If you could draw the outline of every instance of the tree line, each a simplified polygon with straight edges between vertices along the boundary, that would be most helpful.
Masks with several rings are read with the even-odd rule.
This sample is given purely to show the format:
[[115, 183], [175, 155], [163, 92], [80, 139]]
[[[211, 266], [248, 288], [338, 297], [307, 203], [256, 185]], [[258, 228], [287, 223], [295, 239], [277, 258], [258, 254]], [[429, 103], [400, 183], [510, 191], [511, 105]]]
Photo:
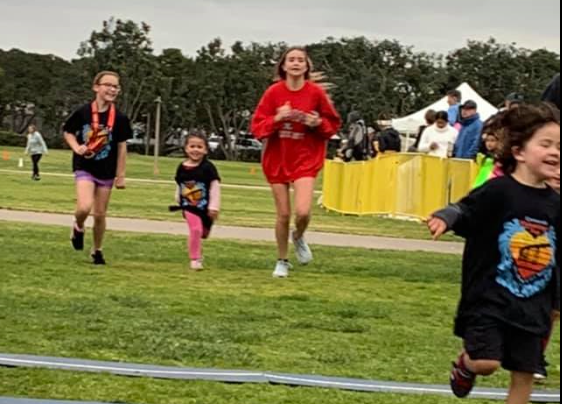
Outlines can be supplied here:
[[[119, 107], [140, 127], [154, 111], [156, 98], [162, 99], [162, 132], [172, 136], [177, 128], [191, 129], [197, 128], [218, 134], [229, 130], [236, 135], [247, 129], [251, 114], [264, 90], [272, 83], [275, 63], [289, 44], [281, 43], [235, 43], [228, 49], [220, 39], [214, 39], [192, 56], [184, 55], [180, 49], [166, 49], [156, 55], [150, 36], [151, 28], [148, 24], [111, 18], [80, 45], [75, 60], [69, 61], [53, 55], [41, 55], [18, 50], [0, 51], [0, 128], [23, 134], [29, 122], [38, 122], [48, 137], [57, 137], [62, 123], [71, 111], [91, 98], [91, 81], [96, 72], [103, 70], [115, 70], [122, 76], [122, 91]], [[363, 37], [337, 39], [329, 38], [307, 47], [317, 70], [322, 72], [331, 87], [330, 93], [342, 116], [358, 110], [368, 122], [375, 122], [381, 114], [400, 116], [413, 112], [440, 98], [446, 91], [466, 81], [492, 103], [500, 104], [507, 93], [520, 92], [530, 100], [538, 100], [547, 83], [560, 69], [560, 55], [545, 49], [531, 50], [519, 47], [515, 44], [502, 44], [493, 39], [486, 41], [468, 41], [465, 47], [452, 51], [446, 55], [416, 51], [411, 47], [394, 40], [371, 40]], [[236, 158], [235, 152], [226, 146], [227, 158]]]

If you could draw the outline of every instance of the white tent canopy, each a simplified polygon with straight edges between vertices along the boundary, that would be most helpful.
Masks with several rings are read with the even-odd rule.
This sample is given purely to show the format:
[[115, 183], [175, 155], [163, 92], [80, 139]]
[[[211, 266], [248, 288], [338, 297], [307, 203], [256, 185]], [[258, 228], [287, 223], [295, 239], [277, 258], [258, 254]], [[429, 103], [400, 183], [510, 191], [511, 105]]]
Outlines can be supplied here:
[[[447, 95], [440, 100], [416, 113], [405, 117], [393, 120], [393, 127], [398, 131], [402, 133], [417, 133], [419, 127], [426, 124], [425, 118], [426, 112], [432, 109], [436, 111], [446, 111], [450, 108], [447, 102]], [[464, 83], [457, 88], [462, 93], [463, 101], [474, 100], [478, 105], [478, 112], [480, 113], [482, 120], [486, 120], [492, 116], [498, 113], [498, 109], [491, 104], [477, 93], [468, 83]]]

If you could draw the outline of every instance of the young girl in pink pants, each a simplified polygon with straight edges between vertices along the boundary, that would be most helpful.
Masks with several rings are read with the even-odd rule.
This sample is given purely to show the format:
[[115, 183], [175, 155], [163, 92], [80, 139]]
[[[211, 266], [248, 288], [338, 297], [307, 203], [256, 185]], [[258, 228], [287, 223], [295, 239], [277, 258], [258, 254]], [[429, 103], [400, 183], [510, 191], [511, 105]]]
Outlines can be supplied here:
[[221, 193], [220, 186], [220, 177], [216, 168], [207, 158], [209, 148], [206, 136], [195, 133], [187, 137], [185, 145], [185, 153], [187, 158], [178, 168], [175, 179], [178, 186], [177, 195], [177, 200], [186, 220], [190, 233], [188, 241], [188, 248], [191, 261], [191, 269], [195, 271], [203, 270], [202, 240], [209, 237], [214, 222], [218, 219], [220, 208]]

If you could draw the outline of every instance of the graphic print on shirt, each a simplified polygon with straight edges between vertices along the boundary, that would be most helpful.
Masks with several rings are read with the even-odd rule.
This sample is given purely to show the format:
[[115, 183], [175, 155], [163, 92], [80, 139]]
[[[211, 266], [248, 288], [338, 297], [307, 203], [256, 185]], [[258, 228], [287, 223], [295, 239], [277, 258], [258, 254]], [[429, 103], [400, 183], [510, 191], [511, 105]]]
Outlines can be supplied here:
[[111, 145], [112, 139], [112, 133], [108, 131], [102, 124], [96, 134], [91, 126], [87, 124], [83, 127], [82, 136], [83, 144], [87, 146], [88, 150], [96, 161], [103, 160], [109, 156], [112, 149]]
[[[279, 137], [282, 139], [288, 139], [301, 140], [305, 138], [305, 133], [302, 131], [299, 132], [295, 130], [295, 128], [296, 124], [289, 122], [284, 122], [282, 128], [279, 132]], [[301, 125], [299, 124], [299, 126], [303, 126]]]
[[527, 218], [523, 220], [515, 219], [504, 226], [504, 232], [500, 238], [500, 250], [502, 258], [501, 263], [498, 268], [497, 282], [519, 298], [530, 298], [545, 290], [552, 279], [556, 263], [557, 236], [555, 229], [546, 222]]
[[191, 207], [200, 209], [206, 211], [208, 204], [208, 195], [206, 187], [204, 183], [200, 182], [193, 181], [189, 181], [181, 185], [181, 197], [182, 207]]

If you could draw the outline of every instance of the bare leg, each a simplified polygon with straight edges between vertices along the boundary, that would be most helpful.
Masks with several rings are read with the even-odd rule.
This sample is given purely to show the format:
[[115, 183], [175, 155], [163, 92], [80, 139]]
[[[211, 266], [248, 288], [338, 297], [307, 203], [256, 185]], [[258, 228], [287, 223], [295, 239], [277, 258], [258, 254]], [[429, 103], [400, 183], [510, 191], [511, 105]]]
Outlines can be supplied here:
[[304, 178], [295, 182], [294, 186], [295, 192], [295, 211], [296, 216], [295, 220], [296, 224], [295, 239], [300, 240], [304, 235], [310, 223], [312, 214], [312, 208], [314, 196], [315, 178]]
[[501, 367], [501, 362], [492, 360], [476, 360], [474, 361], [470, 359], [468, 355], [465, 355], [464, 360], [465, 365], [470, 371], [479, 376], [490, 376], [497, 372]]
[[76, 182], [76, 190], [77, 202], [75, 216], [76, 224], [79, 229], [84, 229], [86, 221], [92, 210], [94, 203], [96, 188], [95, 184], [89, 181], [80, 181], [80, 180]]
[[290, 225], [291, 213], [290, 190], [289, 185], [285, 184], [271, 184], [277, 210], [276, 235], [279, 255], [278, 259], [288, 260], [289, 241]]
[[518, 372], [512, 372], [512, 381], [510, 389], [509, 397], [506, 403], [509, 404], [528, 404], [530, 400], [532, 394], [534, 382], [533, 374], [522, 373]]
[[102, 251], [103, 241], [106, 229], [106, 219], [108, 206], [112, 191], [112, 188], [102, 187], [97, 187], [95, 192], [94, 211], [94, 251]]

